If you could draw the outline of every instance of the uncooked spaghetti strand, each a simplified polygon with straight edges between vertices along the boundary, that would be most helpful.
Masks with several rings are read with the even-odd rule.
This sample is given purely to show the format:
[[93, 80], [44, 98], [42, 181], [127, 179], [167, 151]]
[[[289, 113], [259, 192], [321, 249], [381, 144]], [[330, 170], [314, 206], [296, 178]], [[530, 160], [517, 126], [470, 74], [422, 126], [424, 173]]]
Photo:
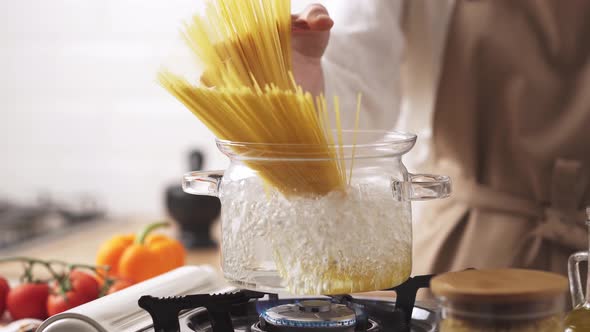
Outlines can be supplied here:
[[348, 185], [351, 185], [352, 178], [355, 158], [356, 149], [357, 141], [357, 136], [360, 120], [360, 115], [362, 99], [362, 95], [360, 92], [357, 97], [357, 107], [356, 111], [354, 128], [353, 135], [353, 143], [351, 157], [350, 169], [350, 173], [348, 179]]
[[344, 157], [343, 143], [342, 130], [342, 126], [340, 110], [340, 104], [338, 96], [334, 96], [334, 110], [336, 117], [337, 134], [338, 138], [339, 160], [340, 165], [339, 174], [346, 174], [346, 169]]
[[338, 162], [337, 152], [335, 148], [335, 143], [332, 129], [330, 124], [330, 120], [329, 118], [327, 101], [324, 95], [320, 95], [319, 98], [318, 106], [324, 128], [325, 136], [327, 138], [328, 152], [329, 150], [328, 156], [329, 155], [332, 162], [337, 164]]

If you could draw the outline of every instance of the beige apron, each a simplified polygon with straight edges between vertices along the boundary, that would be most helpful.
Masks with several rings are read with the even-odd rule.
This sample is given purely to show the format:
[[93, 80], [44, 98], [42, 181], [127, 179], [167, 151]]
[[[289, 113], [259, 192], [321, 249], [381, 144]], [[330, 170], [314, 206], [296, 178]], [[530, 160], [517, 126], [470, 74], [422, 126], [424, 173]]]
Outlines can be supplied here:
[[514, 0], [458, 0], [451, 20], [433, 118], [434, 159], [437, 173], [450, 175], [454, 181], [453, 197], [430, 205], [425, 217], [415, 226], [414, 273], [436, 273], [467, 268], [512, 267], [534, 268], [566, 273], [567, 258], [572, 252], [588, 247], [583, 209], [590, 201], [590, 1]]

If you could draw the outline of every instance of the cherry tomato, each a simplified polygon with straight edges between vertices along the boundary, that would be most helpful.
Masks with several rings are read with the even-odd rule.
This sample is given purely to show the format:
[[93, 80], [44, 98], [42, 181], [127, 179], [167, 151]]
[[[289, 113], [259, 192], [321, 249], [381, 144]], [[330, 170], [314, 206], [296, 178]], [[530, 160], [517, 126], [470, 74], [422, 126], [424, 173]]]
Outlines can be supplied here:
[[43, 320], [48, 317], [47, 316], [46, 304], [49, 293], [49, 286], [45, 283], [24, 283], [10, 290], [6, 300], [6, 306], [13, 320], [28, 318]]
[[1, 277], [0, 278], [0, 318], [2, 317], [6, 308], [6, 302], [7, 298], [10, 288], [8, 283], [6, 279]]
[[70, 289], [65, 290], [65, 294], [64, 295], [62, 285], [55, 283], [52, 288], [52, 292], [47, 300], [47, 311], [50, 317], [52, 316], [91, 301], [98, 298], [100, 288], [97, 280], [92, 276], [84, 272], [73, 270], [68, 277], [71, 285]]
[[134, 283], [128, 280], [123, 279], [119, 279], [112, 284], [108, 290], [107, 295], [117, 292], [128, 287], [132, 286]]

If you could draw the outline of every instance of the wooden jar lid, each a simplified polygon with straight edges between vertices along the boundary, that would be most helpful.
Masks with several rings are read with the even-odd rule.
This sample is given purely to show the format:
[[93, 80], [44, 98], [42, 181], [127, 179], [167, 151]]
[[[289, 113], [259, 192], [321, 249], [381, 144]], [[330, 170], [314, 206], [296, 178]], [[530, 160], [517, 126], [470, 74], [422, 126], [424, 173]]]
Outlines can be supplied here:
[[538, 301], [554, 299], [564, 295], [568, 288], [568, 279], [558, 274], [543, 271], [516, 269], [489, 269], [487, 270], [469, 270], [458, 272], [452, 272], [436, 276], [431, 282], [431, 290], [438, 297], [451, 301], [477, 303], [504, 303]]

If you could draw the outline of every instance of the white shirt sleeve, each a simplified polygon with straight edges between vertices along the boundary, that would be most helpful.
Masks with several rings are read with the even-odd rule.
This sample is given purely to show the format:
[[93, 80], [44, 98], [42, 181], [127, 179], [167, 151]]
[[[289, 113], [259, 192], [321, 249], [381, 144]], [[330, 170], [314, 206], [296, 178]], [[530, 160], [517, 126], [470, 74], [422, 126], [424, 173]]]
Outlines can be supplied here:
[[404, 158], [404, 162], [408, 169], [423, 172], [431, 172], [433, 167], [432, 160], [432, 139], [433, 117], [436, 95], [441, 67], [449, 20], [454, 4], [454, 0], [411, 0], [407, 2], [405, 17], [406, 25], [405, 37], [407, 41], [405, 51], [405, 60], [402, 68], [403, 96], [400, 116], [397, 122], [396, 130], [414, 133], [418, 135], [417, 143], [411, 152]]
[[323, 64], [326, 87], [326, 95], [329, 99], [337, 95], [340, 99], [343, 127], [353, 129], [355, 116], [358, 92], [363, 94], [359, 129], [376, 129], [389, 130], [394, 128], [400, 112], [401, 96], [401, 65], [403, 50], [403, 37], [400, 24], [402, 0], [333, 0], [293, 1], [293, 9], [298, 12], [311, 3], [320, 3], [326, 7], [335, 23], [327, 50], [323, 59]]

